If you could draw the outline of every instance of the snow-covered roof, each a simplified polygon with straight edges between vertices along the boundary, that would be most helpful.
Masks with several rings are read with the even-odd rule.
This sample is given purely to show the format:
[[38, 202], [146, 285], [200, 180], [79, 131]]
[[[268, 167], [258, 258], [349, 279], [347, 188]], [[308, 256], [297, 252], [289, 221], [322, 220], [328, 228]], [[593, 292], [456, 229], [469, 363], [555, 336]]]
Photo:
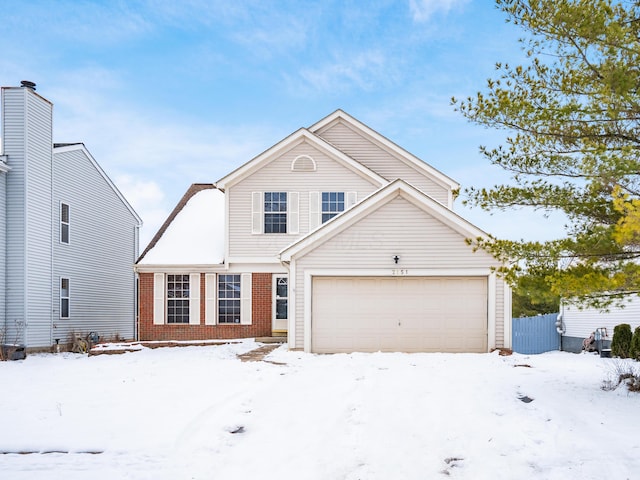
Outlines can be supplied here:
[[192, 189], [183, 197], [185, 201], [179, 210], [173, 212], [139, 260], [138, 265], [222, 264], [224, 260], [225, 244], [224, 240], [225, 222], [225, 204], [224, 193], [211, 186], [191, 193]]

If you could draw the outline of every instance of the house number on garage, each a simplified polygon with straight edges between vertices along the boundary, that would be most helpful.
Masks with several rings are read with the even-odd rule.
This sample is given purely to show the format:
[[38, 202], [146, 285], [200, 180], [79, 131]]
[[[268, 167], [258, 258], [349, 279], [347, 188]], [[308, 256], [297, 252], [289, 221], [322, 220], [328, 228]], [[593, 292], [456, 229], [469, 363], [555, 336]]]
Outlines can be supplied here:
[[408, 269], [392, 269], [392, 275], [395, 276], [405, 276], [409, 275], [409, 273]]

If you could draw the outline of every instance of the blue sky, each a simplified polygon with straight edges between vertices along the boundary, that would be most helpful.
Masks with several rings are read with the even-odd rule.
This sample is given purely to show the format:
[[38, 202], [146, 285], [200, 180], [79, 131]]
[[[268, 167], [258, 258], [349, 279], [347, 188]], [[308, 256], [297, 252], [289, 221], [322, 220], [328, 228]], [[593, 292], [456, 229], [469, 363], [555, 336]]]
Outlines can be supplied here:
[[[479, 145], [497, 145], [505, 134], [470, 124], [449, 105], [452, 96], [463, 98], [483, 89], [487, 78], [495, 75], [495, 61], [517, 63], [523, 59], [517, 39], [523, 33], [509, 23], [491, 0], [325, 0], [316, 2], [251, 0], [133, 0], [129, 1], [51, 0], [5, 0], [0, 8], [3, 26], [0, 35], [0, 86], [18, 86], [23, 79], [36, 82], [38, 92], [54, 103], [54, 142], [83, 142], [145, 220], [141, 242], [142, 250], [191, 183], [215, 181], [301, 127], [307, 127], [339, 107], [465, 186], [490, 186], [507, 178], [478, 153]], [[458, 201], [455, 210], [484, 230], [502, 238], [547, 238], [559, 223], [523, 212], [500, 214], [490, 216], [476, 209], [463, 209]]]

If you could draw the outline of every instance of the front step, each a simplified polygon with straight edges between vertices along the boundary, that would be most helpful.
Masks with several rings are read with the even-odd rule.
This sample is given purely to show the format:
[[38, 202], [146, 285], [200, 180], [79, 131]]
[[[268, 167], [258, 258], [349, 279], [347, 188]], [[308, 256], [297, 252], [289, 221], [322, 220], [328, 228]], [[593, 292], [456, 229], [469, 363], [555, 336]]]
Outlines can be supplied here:
[[261, 343], [277, 343], [279, 344], [286, 343], [287, 339], [286, 333], [285, 331], [285, 335], [276, 335], [274, 332], [271, 337], [257, 337], [256, 336], [255, 341]]

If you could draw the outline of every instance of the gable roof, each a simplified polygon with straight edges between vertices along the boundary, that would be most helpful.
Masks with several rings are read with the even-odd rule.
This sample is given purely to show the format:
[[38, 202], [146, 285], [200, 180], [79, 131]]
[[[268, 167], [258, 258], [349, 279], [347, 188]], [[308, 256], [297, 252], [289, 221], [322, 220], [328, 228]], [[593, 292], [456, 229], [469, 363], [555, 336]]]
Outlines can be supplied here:
[[79, 143], [54, 143], [53, 148], [54, 159], [56, 154], [74, 151], [81, 151], [86, 156], [93, 166], [103, 178], [120, 200], [130, 212], [137, 222], [139, 227], [142, 226], [143, 222], [141, 218], [133, 208], [110, 178], [91, 154], [83, 143], [77, 142]]
[[470, 238], [485, 238], [489, 235], [418, 189], [400, 179], [396, 179], [367, 197], [350, 209], [343, 212], [288, 246], [280, 252], [280, 261], [289, 261], [295, 256], [307, 253], [348, 228], [355, 223], [381, 207], [400, 195], [410, 202], [439, 220], [444, 224], [463, 235]]
[[457, 182], [393, 142], [342, 110], [338, 109], [308, 128], [313, 133], [319, 135], [325, 130], [337, 123], [342, 122], [354, 128], [362, 133], [376, 144], [388, 152], [396, 158], [444, 186], [453, 190], [458, 190], [460, 186]]
[[136, 264], [141, 265], [209, 264], [221, 264], [224, 260], [224, 240], [225, 216], [224, 193], [217, 189], [214, 184], [206, 183], [198, 183], [191, 185], [140, 256]]
[[216, 182], [217, 187], [223, 191], [230, 186], [253, 173], [282, 153], [305, 141], [313, 145], [361, 176], [367, 179], [372, 183], [381, 186], [387, 183], [387, 180], [362, 164], [338, 149], [330, 143], [314, 134], [307, 129], [301, 128], [232, 172]]

